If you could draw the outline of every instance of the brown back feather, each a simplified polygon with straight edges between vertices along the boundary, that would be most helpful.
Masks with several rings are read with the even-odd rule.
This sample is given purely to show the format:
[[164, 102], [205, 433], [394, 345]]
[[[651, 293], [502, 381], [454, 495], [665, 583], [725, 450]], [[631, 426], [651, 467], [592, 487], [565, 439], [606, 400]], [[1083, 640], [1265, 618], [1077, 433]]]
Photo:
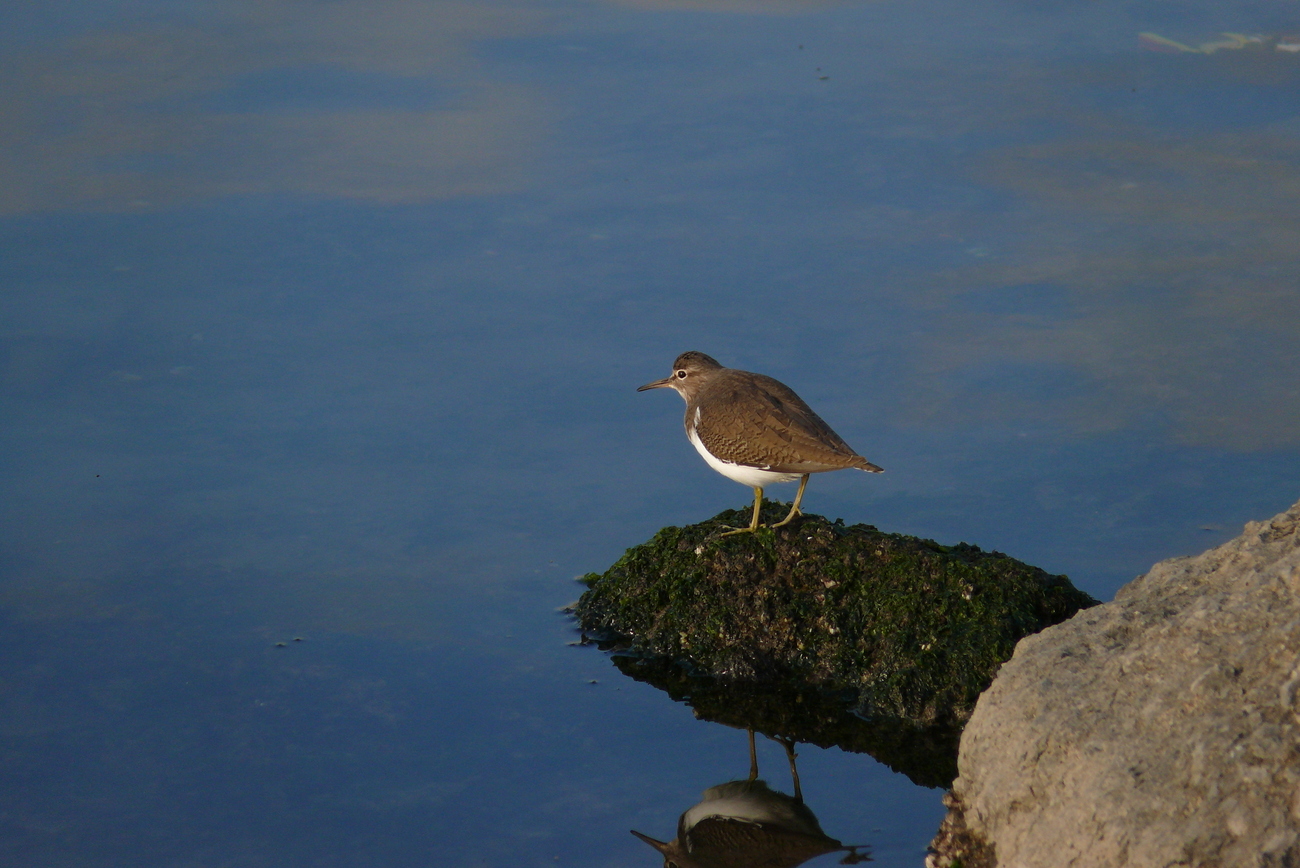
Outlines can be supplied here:
[[[725, 461], [787, 473], [808, 473], [850, 468], [878, 472], [879, 468], [855, 452], [795, 393], [779, 381], [763, 375], [727, 369], [711, 379], [692, 403], [705, 403], [696, 429], [703, 444], [712, 454]], [[688, 408], [686, 423], [691, 424], [694, 406]]]

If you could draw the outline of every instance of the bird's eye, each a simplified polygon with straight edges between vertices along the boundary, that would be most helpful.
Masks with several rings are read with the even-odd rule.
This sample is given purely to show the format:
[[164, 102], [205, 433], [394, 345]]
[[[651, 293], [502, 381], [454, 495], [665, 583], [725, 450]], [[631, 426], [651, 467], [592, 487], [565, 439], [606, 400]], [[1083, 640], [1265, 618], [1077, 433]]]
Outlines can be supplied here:
[[687, 378], [687, 373], [684, 369], [682, 370], [678, 370], [676, 373], [677, 378], [682, 379]]

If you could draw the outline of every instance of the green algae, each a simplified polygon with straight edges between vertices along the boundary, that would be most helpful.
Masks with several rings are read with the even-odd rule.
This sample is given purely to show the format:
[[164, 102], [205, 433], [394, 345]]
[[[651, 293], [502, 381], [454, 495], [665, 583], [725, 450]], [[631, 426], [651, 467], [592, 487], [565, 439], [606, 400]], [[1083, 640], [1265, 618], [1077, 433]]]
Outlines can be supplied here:
[[[791, 526], [723, 537], [722, 529], [747, 524], [748, 510], [732, 510], [697, 525], [664, 528], [648, 542], [632, 548], [603, 575], [591, 574], [574, 614], [584, 629], [606, 639], [618, 638], [632, 653], [684, 662], [699, 673], [737, 683], [782, 683], [849, 696], [858, 715], [868, 718], [893, 718], [925, 724], [963, 721], [1019, 639], [1065, 619], [1096, 601], [1067, 580], [1004, 555], [962, 543], [952, 546], [808, 514]], [[772, 502], [764, 506], [764, 521], [780, 520], [786, 507]]]

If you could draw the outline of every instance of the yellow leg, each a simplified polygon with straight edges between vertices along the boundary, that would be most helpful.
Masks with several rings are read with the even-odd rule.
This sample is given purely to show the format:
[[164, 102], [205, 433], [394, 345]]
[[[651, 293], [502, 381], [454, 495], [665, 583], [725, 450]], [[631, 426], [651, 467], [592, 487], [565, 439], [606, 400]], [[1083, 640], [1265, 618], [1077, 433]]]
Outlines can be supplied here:
[[800, 507], [800, 503], [810, 476], [810, 474], [804, 474], [801, 478], [799, 487], [794, 501], [791, 510], [784, 520], [771, 527], [778, 527], [783, 526], [791, 522], [794, 517], [801, 514]]
[[802, 796], [799, 776], [797, 770], [796, 763], [797, 755], [795, 752], [795, 742], [788, 737], [771, 737], [784, 747], [790, 767], [795, 797], [798, 801], [802, 802]]
[[759, 526], [759, 521], [763, 495], [763, 488], [754, 485], [755, 499], [752, 518], [750, 526], [746, 528], [732, 529], [720, 535], [723, 536], [746, 532], [753, 532], [757, 530]]

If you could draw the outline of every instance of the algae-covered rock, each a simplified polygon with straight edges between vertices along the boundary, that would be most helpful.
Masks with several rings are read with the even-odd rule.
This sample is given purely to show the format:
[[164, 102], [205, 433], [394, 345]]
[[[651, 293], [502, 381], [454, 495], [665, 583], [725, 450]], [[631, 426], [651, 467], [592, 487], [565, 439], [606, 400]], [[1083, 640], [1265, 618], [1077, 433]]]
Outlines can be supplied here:
[[[591, 574], [575, 613], [584, 629], [606, 638], [621, 637], [634, 652], [687, 662], [703, 673], [736, 681], [793, 680], [817, 689], [846, 693], [866, 717], [897, 717], [924, 723], [964, 720], [1002, 662], [1009, 658], [1018, 640], [1096, 603], [1067, 580], [999, 553], [964, 544], [952, 546], [809, 515], [791, 526], [723, 537], [722, 527], [747, 524], [748, 510], [727, 511], [699, 525], [663, 528], [650, 542], [632, 548], [603, 575]], [[779, 521], [786, 507], [768, 503], [763, 520]]]

